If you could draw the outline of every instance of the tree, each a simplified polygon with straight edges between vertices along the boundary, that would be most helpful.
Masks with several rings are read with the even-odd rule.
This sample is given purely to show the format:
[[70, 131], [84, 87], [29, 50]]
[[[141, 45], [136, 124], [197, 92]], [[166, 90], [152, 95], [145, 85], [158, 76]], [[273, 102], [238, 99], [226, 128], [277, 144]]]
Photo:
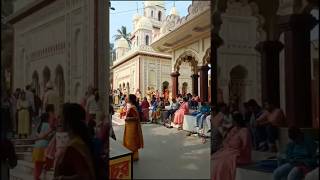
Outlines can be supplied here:
[[119, 29], [117, 30], [118, 34], [114, 35], [114, 37], [115, 41], [123, 37], [125, 39], [126, 39], [129, 45], [130, 48], [131, 46], [131, 39], [130, 41], [131, 34], [129, 33], [127, 33], [127, 28], [124, 26], [122, 26], [121, 29]]

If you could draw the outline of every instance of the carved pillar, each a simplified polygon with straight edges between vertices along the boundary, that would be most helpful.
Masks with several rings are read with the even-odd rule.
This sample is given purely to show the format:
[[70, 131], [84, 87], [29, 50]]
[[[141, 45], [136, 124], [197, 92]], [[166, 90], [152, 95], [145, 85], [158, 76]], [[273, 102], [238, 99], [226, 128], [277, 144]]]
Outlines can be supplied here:
[[192, 82], [192, 93], [198, 95], [199, 95], [198, 92], [198, 81], [199, 75], [197, 74], [193, 74], [192, 76], [191, 74]]
[[280, 30], [284, 33], [284, 37], [285, 43], [284, 42], [285, 56], [285, 71], [286, 113], [287, 119], [290, 125], [295, 125], [299, 127], [312, 127], [311, 108], [311, 75], [310, 52], [310, 30], [314, 27], [316, 20], [309, 14], [292, 14], [294, 15], [280, 16], [279, 21]]
[[283, 47], [282, 43], [278, 41], [263, 41], [265, 42], [260, 42], [256, 47], [256, 48], [261, 54], [261, 73], [262, 81], [261, 79], [262, 85], [262, 99], [264, 103], [266, 101], [274, 103], [276, 106], [280, 107], [280, 98], [279, 77], [279, 54]]
[[179, 88], [178, 83], [178, 78], [180, 74], [178, 73], [180, 72], [173, 72], [172, 74], [171, 72], [172, 82], [172, 98], [176, 98], [178, 93], [178, 86]]
[[208, 71], [210, 68], [206, 65], [202, 66], [199, 67], [200, 77], [200, 96], [201, 100], [207, 102], [208, 100]]
[[218, 62], [217, 64], [218, 58], [218, 48], [223, 44], [223, 40], [222, 39], [218, 34], [213, 31], [211, 32], [212, 38], [211, 42], [215, 42], [211, 44], [211, 53], [213, 54], [210, 54], [211, 74], [211, 103], [213, 103], [213, 105], [217, 105], [218, 101]]

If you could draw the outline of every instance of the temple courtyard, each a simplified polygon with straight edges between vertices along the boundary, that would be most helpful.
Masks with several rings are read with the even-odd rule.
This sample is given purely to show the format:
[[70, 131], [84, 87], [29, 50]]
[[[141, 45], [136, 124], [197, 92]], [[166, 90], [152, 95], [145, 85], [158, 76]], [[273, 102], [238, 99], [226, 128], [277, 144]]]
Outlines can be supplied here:
[[[150, 179], [154, 178], [161, 179], [210, 179], [210, 141], [208, 141], [203, 145], [199, 137], [191, 136], [186, 136], [187, 132], [185, 131], [179, 131], [175, 128], [168, 129], [163, 126], [155, 124], [143, 124], [142, 127], [144, 142], [144, 148], [139, 151], [139, 161], [133, 163], [133, 179]], [[113, 121], [114, 122], [113, 126], [116, 136], [118, 142], [122, 144], [123, 138], [124, 126], [120, 119], [114, 118]]]

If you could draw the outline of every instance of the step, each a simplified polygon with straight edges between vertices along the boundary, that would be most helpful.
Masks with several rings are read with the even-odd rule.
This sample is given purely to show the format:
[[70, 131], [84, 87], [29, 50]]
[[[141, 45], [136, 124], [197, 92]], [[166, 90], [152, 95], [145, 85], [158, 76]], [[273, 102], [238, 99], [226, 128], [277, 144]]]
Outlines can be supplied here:
[[10, 180], [33, 180], [33, 174], [27, 173], [24, 172], [19, 169], [15, 169], [17, 168], [10, 170]]
[[33, 173], [34, 165], [32, 162], [23, 160], [18, 160], [17, 166], [14, 169], [20, 172], [23, 172], [27, 174], [31, 174]]
[[[31, 180], [35, 179], [33, 178], [33, 174], [27, 173], [23, 171], [22, 171], [19, 169], [13, 169], [11, 170], [10, 171], [10, 180]], [[54, 175], [54, 172], [52, 171], [48, 171], [45, 178], [42, 178], [42, 180], [49, 180], [53, 179]]]
[[15, 145], [15, 150], [17, 153], [20, 152], [31, 152], [33, 148], [33, 144], [31, 145]]
[[12, 139], [13, 144], [16, 145], [23, 145], [34, 144], [34, 140], [32, 139]]
[[17, 152], [16, 154], [18, 159], [20, 160], [24, 160], [27, 161], [32, 162], [32, 152]]

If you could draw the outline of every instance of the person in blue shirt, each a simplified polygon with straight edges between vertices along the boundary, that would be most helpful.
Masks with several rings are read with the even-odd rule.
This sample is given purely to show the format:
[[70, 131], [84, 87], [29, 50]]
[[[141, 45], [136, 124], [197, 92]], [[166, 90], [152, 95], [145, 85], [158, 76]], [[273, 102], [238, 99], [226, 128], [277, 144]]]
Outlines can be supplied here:
[[199, 112], [196, 116], [196, 125], [197, 133], [198, 131], [203, 129], [203, 123], [208, 115], [210, 114], [211, 109], [208, 103], [207, 102], [203, 102], [200, 107]]
[[274, 170], [273, 175], [273, 180], [280, 180], [284, 178], [288, 180], [298, 180], [303, 179], [306, 173], [315, 168], [317, 164], [317, 158], [315, 158], [317, 146], [314, 140], [308, 136], [307, 136], [298, 128], [294, 127], [290, 127], [288, 131], [289, 138], [292, 141], [288, 143], [285, 154], [285, 158], [280, 160], [280, 166]]
[[40, 180], [40, 176], [44, 168], [45, 164], [45, 151], [49, 143], [47, 138], [53, 131], [53, 129], [51, 129], [48, 122], [49, 117], [49, 113], [45, 113], [40, 116], [41, 121], [39, 125], [37, 130], [38, 136], [36, 137], [34, 146], [32, 154], [32, 160], [34, 164], [34, 179], [36, 180]]

